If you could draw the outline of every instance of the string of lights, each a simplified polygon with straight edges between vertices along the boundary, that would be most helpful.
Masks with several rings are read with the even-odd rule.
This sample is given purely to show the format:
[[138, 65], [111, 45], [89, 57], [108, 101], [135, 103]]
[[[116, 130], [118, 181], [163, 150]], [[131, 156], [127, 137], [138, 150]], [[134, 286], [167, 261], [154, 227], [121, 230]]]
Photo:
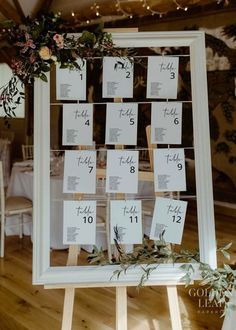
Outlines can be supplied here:
[[95, 1], [92, 6], [90, 8], [95, 14], [98, 18], [100, 15], [100, 11], [99, 13], [100, 7]]
[[178, 10], [182, 9], [181, 10], [187, 11], [188, 9], [188, 7], [186, 6], [182, 6], [178, 1], [174, 0], [173, 1], [173, 2], [176, 6], [177, 11]]
[[161, 19], [163, 15], [167, 13], [166, 12], [162, 12], [157, 10], [154, 10], [148, 2], [147, 0], [141, 0], [139, 1], [143, 3], [142, 7], [146, 8], [146, 9], [152, 16], [156, 15], [160, 15], [159, 16]]
[[133, 18], [133, 14], [126, 11], [122, 6], [122, 1], [118, 0], [115, 0], [116, 2], [115, 6], [118, 13], [120, 12], [123, 15], [121, 16], [128, 17], [131, 19]]
[[[132, 19], [138, 16], [145, 16], [147, 12], [153, 16], [157, 15], [161, 18], [165, 15], [174, 10], [170, 6], [170, 10], [166, 11], [163, 11], [156, 9], [150, 0], [114, 0], [114, 10], [110, 14], [110, 16], [114, 15], [114, 11], [122, 18], [127, 18]], [[94, 14], [92, 15], [88, 14], [88, 18], [83, 20], [80, 25], [85, 25], [92, 24], [101, 20], [106, 16], [101, 15], [101, 10], [102, 4], [98, 5], [98, 0], [90, 6], [90, 11]], [[175, 6], [176, 10], [182, 10], [186, 12], [191, 8], [184, 4], [183, 4], [182, 0], [172, 0], [172, 2]], [[214, 0], [217, 5], [223, 4], [225, 6], [229, 5], [230, 0]], [[134, 6], [135, 10], [131, 10], [132, 6], [129, 6], [133, 3], [140, 3], [142, 6]], [[71, 12], [71, 16], [74, 18], [80, 15], [73, 10]], [[143, 12], [140, 13], [140, 9], [142, 10], [143, 7]], [[103, 6], [105, 5], [103, 1]]]

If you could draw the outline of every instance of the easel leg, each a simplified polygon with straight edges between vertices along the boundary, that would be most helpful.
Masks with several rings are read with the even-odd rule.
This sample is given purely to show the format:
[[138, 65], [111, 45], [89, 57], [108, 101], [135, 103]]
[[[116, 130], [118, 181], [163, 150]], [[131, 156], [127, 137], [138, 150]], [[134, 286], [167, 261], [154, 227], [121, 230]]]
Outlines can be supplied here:
[[116, 330], [127, 330], [127, 288], [125, 287], [116, 287]]
[[167, 286], [167, 290], [168, 298], [170, 313], [171, 318], [172, 330], [182, 330], [182, 327], [180, 314], [178, 297], [177, 288], [176, 286]]
[[[74, 301], [75, 293], [75, 288], [71, 287], [69, 287], [65, 289], [64, 303], [63, 310], [62, 325], [61, 330], [71, 330], [72, 326], [73, 312]], [[77, 262], [79, 247], [78, 245], [70, 245], [67, 263], [68, 266], [75, 265], [77, 264]]]
[[61, 330], [71, 330], [72, 326], [73, 311], [74, 301], [75, 289], [73, 288], [66, 288], [65, 290], [64, 305], [63, 310], [63, 314], [62, 325]]

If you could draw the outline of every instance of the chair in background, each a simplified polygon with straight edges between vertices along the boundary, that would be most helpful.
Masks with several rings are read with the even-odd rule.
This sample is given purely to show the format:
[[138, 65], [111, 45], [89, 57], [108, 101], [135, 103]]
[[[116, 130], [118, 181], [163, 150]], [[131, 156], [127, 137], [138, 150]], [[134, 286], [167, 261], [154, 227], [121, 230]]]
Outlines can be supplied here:
[[34, 154], [33, 153], [33, 145], [22, 145], [22, 154], [23, 160], [26, 160], [33, 159]]
[[18, 196], [10, 196], [5, 198], [4, 186], [3, 177], [3, 168], [1, 160], [0, 162], [0, 205], [1, 227], [1, 242], [0, 246], [1, 248], [0, 253], [0, 257], [4, 257], [5, 237], [5, 226], [7, 226], [6, 221], [6, 217], [9, 216], [18, 215], [19, 217], [19, 223], [15, 224], [11, 226], [18, 226], [19, 228], [19, 237], [22, 238], [23, 226], [23, 215], [28, 213], [32, 213], [32, 201], [24, 197]]
[[3, 163], [4, 183], [7, 187], [10, 176], [10, 173], [12, 165], [12, 144], [15, 138], [15, 132], [9, 129], [7, 130], [1, 130], [0, 133], [0, 161], [4, 162]]

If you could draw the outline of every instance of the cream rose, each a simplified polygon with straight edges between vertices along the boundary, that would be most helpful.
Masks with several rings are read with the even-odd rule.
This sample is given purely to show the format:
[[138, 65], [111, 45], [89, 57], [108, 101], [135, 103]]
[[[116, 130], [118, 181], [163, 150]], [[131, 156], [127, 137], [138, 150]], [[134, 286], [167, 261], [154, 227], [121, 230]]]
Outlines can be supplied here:
[[51, 57], [51, 50], [46, 46], [44, 46], [40, 48], [39, 52], [39, 56], [44, 60], [49, 60]]

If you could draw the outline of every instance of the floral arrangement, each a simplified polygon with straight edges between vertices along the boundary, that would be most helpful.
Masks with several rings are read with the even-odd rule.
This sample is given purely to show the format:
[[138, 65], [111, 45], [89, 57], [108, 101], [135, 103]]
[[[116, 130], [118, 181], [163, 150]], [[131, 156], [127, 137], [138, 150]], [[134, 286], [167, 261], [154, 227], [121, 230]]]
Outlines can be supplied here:
[[80, 69], [77, 59], [82, 58], [92, 59], [97, 56], [116, 54], [120, 52], [115, 49], [110, 34], [103, 32], [99, 29], [93, 33], [88, 31], [83, 31], [79, 37], [64, 32], [66, 25], [59, 14], [46, 14], [42, 15], [38, 18], [33, 19], [27, 18], [25, 24], [17, 25], [12, 22], [7, 22], [2, 32], [2, 36], [12, 45], [15, 47], [16, 52], [11, 65], [13, 72], [13, 76], [9, 83], [4, 86], [0, 87], [0, 106], [3, 106], [6, 116], [10, 117], [15, 115], [14, 110], [24, 96], [24, 94], [19, 92], [17, 85], [19, 81], [26, 84], [31, 84], [34, 78], [39, 78], [47, 82], [46, 72], [50, 71], [50, 64], [59, 64], [61, 68]]

